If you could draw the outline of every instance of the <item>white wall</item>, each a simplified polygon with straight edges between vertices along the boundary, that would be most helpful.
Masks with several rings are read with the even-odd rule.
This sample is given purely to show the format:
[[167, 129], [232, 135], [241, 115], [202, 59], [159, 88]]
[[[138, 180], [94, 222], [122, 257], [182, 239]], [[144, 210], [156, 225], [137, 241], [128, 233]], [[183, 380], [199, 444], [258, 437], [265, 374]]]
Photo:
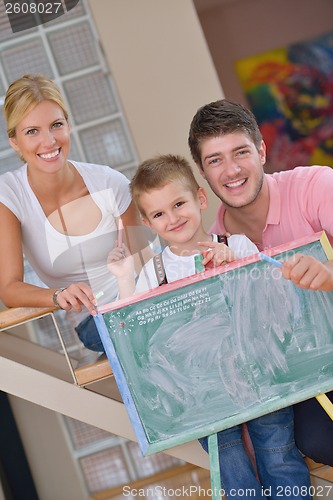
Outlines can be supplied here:
[[[207, 102], [224, 97], [192, 0], [90, 0], [89, 4], [96, 23], [104, 51], [109, 64], [140, 159], [143, 160], [155, 154], [174, 153], [183, 155], [190, 159], [187, 139], [190, 121], [198, 108]], [[211, 209], [204, 219], [211, 223], [219, 201], [211, 194]], [[204, 185], [204, 181], [198, 176], [199, 182]]]

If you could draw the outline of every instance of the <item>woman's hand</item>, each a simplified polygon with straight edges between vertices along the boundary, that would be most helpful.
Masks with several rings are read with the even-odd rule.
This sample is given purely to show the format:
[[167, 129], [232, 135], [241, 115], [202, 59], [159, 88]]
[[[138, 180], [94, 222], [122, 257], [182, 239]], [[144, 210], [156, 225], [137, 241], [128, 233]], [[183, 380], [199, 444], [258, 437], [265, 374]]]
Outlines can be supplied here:
[[330, 261], [322, 263], [313, 257], [308, 255], [304, 255], [300, 253], [296, 253], [294, 256], [284, 262], [281, 269], [284, 278], [293, 282], [298, 287], [306, 289], [328, 291], [326, 292], [333, 291], [333, 261]]
[[82, 312], [82, 307], [86, 307], [90, 314], [94, 316], [97, 314], [95, 309], [96, 301], [93, 293], [91, 289], [87, 284], [83, 282], [75, 283], [72, 284], [62, 291], [58, 293], [57, 297], [57, 301], [61, 309], [68, 311], [73, 309], [77, 312]]
[[237, 257], [235, 255], [228, 246], [222, 243], [215, 242], [209, 241], [211, 242], [198, 242], [199, 246], [207, 248], [207, 250], [202, 252], [203, 257], [204, 257], [202, 261], [202, 265], [207, 267], [208, 263], [210, 267], [216, 267], [227, 263], [236, 260]]

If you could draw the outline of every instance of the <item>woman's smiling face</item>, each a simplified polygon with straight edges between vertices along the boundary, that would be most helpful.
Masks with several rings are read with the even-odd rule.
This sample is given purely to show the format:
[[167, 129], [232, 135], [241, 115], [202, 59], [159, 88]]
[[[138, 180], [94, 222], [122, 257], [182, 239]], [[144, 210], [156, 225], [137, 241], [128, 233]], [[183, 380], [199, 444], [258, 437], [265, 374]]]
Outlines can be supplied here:
[[66, 164], [68, 155], [70, 148], [70, 134], [69, 125], [60, 106], [54, 102], [49, 100], [45, 100], [36, 105], [30, 112], [26, 114], [16, 127], [16, 133], [15, 137], [10, 138], [10, 143], [14, 150], [18, 152], [24, 159], [30, 168], [45, 172], [54, 172], [61, 168]]

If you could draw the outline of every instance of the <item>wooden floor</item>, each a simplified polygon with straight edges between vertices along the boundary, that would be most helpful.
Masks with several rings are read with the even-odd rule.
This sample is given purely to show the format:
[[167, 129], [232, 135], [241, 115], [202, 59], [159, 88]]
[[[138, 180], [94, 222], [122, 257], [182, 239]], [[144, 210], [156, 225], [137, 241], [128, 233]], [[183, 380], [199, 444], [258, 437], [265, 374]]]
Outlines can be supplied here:
[[136, 498], [166, 500], [171, 500], [189, 498], [192, 500], [205, 499], [210, 499], [209, 490], [211, 487], [209, 471], [189, 464], [156, 475], [153, 482], [147, 478], [137, 481], [130, 486], [117, 488], [96, 494], [92, 496], [92, 500], [122, 500], [127, 497], [131, 499]]
[[314, 487], [314, 499], [317, 500], [324, 498], [327, 500], [333, 500], [333, 468], [325, 465], [315, 463], [311, 460], [306, 458], [306, 461], [310, 471], [311, 477], [311, 483]]
[[[170, 500], [190, 498], [192, 500], [207, 499], [211, 499], [210, 492], [211, 485], [209, 471], [188, 464], [184, 468], [181, 473], [175, 473], [175, 469], [170, 475], [167, 471], [164, 479], [161, 475], [155, 482], [150, 482], [147, 477], [142, 483], [138, 482], [132, 485], [132, 496], [130, 496], [130, 487], [126, 490], [119, 489], [107, 492], [102, 492], [92, 497], [92, 500], [122, 500], [125, 498], [136, 498], [166, 500]], [[311, 483], [315, 490], [314, 500], [318, 500], [321, 498], [328, 500], [333, 500], [333, 468], [316, 463], [308, 459], [306, 459], [311, 475]]]

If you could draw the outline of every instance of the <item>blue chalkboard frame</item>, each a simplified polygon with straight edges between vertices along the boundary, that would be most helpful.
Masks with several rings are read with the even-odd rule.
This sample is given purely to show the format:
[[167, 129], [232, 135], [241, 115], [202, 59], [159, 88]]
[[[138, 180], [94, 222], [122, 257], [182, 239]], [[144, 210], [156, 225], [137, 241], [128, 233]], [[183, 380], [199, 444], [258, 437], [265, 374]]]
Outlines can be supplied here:
[[[221, 413], [221, 404], [227, 401], [230, 406], [230, 413], [222, 418], [212, 417], [214, 411], [203, 416], [203, 423], [180, 422], [179, 428], [170, 426], [170, 422], [178, 420], [177, 412], [185, 411], [181, 404], [175, 407], [175, 415], [169, 413], [169, 399], [166, 404], [165, 420], [160, 431], [155, 432], [160, 420], [164, 418], [157, 405], [154, 412], [147, 404], [147, 395], [137, 382], [146, 366], [140, 367], [137, 353], [131, 344], [134, 335], [154, 335], [156, 332], [138, 325], [138, 315], [147, 305], [166, 304], [170, 298], [184, 296], [184, 290], [202, 289], [202, 285], [213, 283], [218, 277], [222, 279], [224, 286], [229, 281], [233, 282], [243, 272], [243, 278], [250, 283], [253, 291], [258, 274], [267, 274], [269, 288], [278, 282], [278, 270], [271, 264], [260, 261], [258, 254], [246, 259], [241, 259], [226, 267], [208, 271], [136, 296], [131, 299], [110, 304], [101, 309], [96, 319], [96, 323], [107, 355], [111, 365], [121, 394], [143, 455], [149, 455], [216, 432], [278, 409], [329, 391], [333, 389], [333, 363], [328, 363], [327, 359], [333, 355], [333, 329], [327, 325], [333, 325], [333, 293], [302, 291], [290, 283], [283, 280], [287, 286], [287, 292], [295, 295], [292, 299], [288, 297], [288, 302], [302, 306], [296, 317], [292, 317], [292, 321], [302, 322], [303, 315], [308, 315], [313, 321], [311, 309], [314, 305], [322, 307], [326, 316], [323, 333], [325, 344], [326, 353], [321, 353], [323, 345], [318, 346], [319, 361], [323, 365], [318, 367], [318, 359], [311, 361], [313, 348], [304, 347], [309, 342], [316, 342], [308, 332], [302, 332], [303, 324], [297, 325], [297, 333], [295, 342], [303, 343], [303, 347], [294, 346], [290, 338], [286, 343], [294, 349], [298, 349], [307, 355], [306, 364], [296, 369], [305, 377], [304, 372], [309, 373], [309, 363], [317, 363], [315, 368], [316, 380], [305, 386], [301, 384], [302, 376], [297, 381], [288, 379], [288, 368], [284, 374], [282, 381], [275, 384], [287, 388], [282, 397], [279, 393], [260, 396], [259, 400], [249, 404], [246, 394], [235, 411], [233, 396], [216, 402], [216, 414]], [[313, 254], [322, 260], [333, 259], [333, 252], [325, 234], [322, 232], [270, 250], [266, 253], [278, 260], [283, 260], [296, 251]], [[171, 388], [166, 398], [179, 398], [176, 386], [171, 384], [169, 374], [165, 384]], [[265, 393], [270, 390], [260, 385], [266, 377], [264, 373], [258, 376], [259, 383], [259, 392]], [[287, 389], [298, 383], [300, 389], [296, 391]], [[185, 370], [184, 377], [190, 378], [194, 376]], [[156, 347], [151, 343], [145, 360], [149, 359], [149, 349]], [[196, 413], [194, 404], [189, 418]], [[281, 371], [279, 366], [273, 365], [276, 372]], [[312, 304], [310, 297], [316, 297], [316, 302]], [[276, 362], [284, 364], [283, 356]], [[194, 385], [198, 376], [196, 371], [193, 380]], [[293, 363], [297, 356], [297, 351], [292, 359]], [[198, 411], [204, 412], [202, 404]], [[149, 380], [149, 384], [154, 385], [154, 380]], [[236, 383], [234, 390], [239, 391]], [[165, 318], [164, 324], [170, 320]], [[275, 338], [274, 342], [280, 341]]]

